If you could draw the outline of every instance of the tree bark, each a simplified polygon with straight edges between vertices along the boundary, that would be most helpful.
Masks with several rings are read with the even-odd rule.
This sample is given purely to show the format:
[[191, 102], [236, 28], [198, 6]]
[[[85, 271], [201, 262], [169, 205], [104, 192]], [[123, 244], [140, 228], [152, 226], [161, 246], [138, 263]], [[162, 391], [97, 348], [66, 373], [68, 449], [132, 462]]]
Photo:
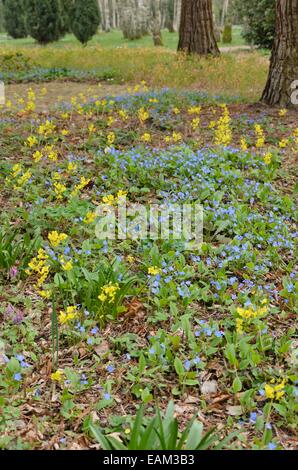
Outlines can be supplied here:
[[164, 1], [162, 0], [151, 0], [151, 28], [152, 32], [153, 42], [155, 46], [163, 46], [162, 35], [161, 31], [162, 25], [162, 10]]
[[271, 58], [269, 74], [266, 86], [261, 99], [265, 103], [269, 105], [278, 105], [288, 107], [295, 104], [293, 97], [294, 93], [293, 86], [294, 82], [298, 80], [298, 0], [276, 0], [276, 26], [274, 43]]
[[181, 22], [180, 26], [179, 37], [178, 51], [184, 51], [188, 53], [195, 53], [201, 55], [219, 55], [219, 50], [216, 42], [213, 23], [212, 0], [182, 0]]

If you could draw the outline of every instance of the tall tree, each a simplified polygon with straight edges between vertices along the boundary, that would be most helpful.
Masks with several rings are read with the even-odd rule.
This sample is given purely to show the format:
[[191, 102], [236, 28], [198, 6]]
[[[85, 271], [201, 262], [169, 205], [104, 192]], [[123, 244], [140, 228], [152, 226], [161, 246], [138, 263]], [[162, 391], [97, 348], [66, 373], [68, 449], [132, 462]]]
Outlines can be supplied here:
[[4, 21], [5, 29], [10, 36], [16, 39], [19, 38], [23, 38], [27, 36], [27, 34], [25, 8], [24, 0], [6, 0], [4, 4]]
[[195, 53], [201, 55], [206, 55], [210, 54], [215, 55], [219, 55], [219, 51], [215, 37], [213, 20], [212, 5], [212, 0], [182, 0], [181, 22], [180, 26], [178, 50], [185, 51], [188, 53]]
[[41, 44], [46, 44], [58, 40], [61, 36], [63, 32], [61, 31], [60, 10], [60, 2], [57, 0], [26, 0], [27, 24], [28, 33]]
[[271, 58], [269, 74], [266, 86], [262, 97], [262, 101], [267, 104], [272, 105], [291, 106], [291, 97], [293, 93], [293, 84], [298, 78], [298, 0], [276, 0], [276, 12], [275, 35]]
[[92, 38], [97, 31], [100, 23], [100, 15], [99, 6], [97, 0], [75, 0], [72, 12], [71, 24], [71, 28], [73, 33], [80, 42], [84, 45]]

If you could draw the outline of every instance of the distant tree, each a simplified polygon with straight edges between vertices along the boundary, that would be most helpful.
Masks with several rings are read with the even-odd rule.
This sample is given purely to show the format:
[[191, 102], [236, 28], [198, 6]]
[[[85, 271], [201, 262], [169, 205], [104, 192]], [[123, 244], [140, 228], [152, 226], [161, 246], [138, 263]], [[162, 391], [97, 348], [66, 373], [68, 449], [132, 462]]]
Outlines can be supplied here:
[[16, 39], [19, 38], [23, 38], [27, 36], [25, 5], [24, 0], [6, 0], [3, 7], [4, 19], [4, 23], [5, 29], [10, 36]]
[[161, 31], [162, 25], [162, 10], [164, 1], [162, 0], [151, 0], [150, 4], [151, 8], [151, 27], [154, 45], [157, 46], [163, 46], [162, 35]]
[[27, 25], [28, 33], [41, 44], [44, 45], [58, 40], [63, 34], [61, 26], [60, 11], [60, 7], [59, 0], [26, 0], [27, 20]]
[[188, 53], [195, 53], [201, 55], [206, 55], [210, 54], [214, 55], [218, 55], [219, 51], [215, 37], [213, 19], [212, 4], [212, 0], [182, 0], [181, 22], [180, 26], [178, 50], [185, 51]]
[[71, 20], [71, 28], [73, 33], [80, 42], [85, 46], [88, 42], [94, 35], [97, 31], [100, 23], [100, 13], [98, 4], [98, 0], [75, 0]]
[[273, 44], [275, 24], [275, 0], [251, 0], [247, 1], [239, 0], [234, 0], [234, 6], [235, 10], [239, 15], [243, 24], [243, 36], [248, 42], [258, 46], [271, 49]]

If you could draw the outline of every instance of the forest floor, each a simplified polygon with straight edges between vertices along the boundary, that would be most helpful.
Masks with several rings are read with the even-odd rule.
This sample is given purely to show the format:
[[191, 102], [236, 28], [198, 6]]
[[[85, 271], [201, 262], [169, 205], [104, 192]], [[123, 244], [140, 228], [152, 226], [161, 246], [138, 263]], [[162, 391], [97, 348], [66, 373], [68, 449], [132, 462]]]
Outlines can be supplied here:
[[[297, 449], [297, 341], [296, 332], [297, 294], [295, 198], [297, 194], [296, 168], [298, 152], [297, 112], [232, 101], [224, 104], [221, 97], [207, 97], [193, 85], [191, 90], [151, 89], [146, 83], [119, 85], [57, 82], [8, 85], [6, 105], [0, 111], [0, 203], [2, 208], [0, 235], [0, 309], [1, 327], [0, 350], [0, 447], [7, 449], [87, 449], [102, 448], [92, 430], [94, 426], [126, 445], [130, 438], [134, 417], [140, 404], [146, 406], [144, 422], [153, 414], [156, 402], [164, 411], [170, 399], [174, 400], [174, 410], [181, 430], [196, 412], [205, 431], [212, 430], [213, 439], [207, 446], [234, 449]], [[139, 224], [131, 216], [126, 239], [101, 240], [96, 229], [101, 219], [96, 210], [104, 203], [110, 212], [123, 203], [124, 198], [129, 209], [137, 202], [147, 208], [154, 204], [202, 204], [204, 211], [204, 243], [200, 248], [186, 249], [185, 239], [138, 239]]]

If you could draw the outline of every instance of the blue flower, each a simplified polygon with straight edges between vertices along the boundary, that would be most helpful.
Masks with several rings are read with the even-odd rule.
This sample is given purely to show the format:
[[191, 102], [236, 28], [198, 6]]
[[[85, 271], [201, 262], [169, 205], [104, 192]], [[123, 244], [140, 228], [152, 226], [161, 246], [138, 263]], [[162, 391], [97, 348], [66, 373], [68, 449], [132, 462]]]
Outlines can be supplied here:
[[271, 450], [275, 450], [277, 446], [275, 443], [271, 442], [268, 444], [268, 449]]
[[110, 394], [106, 392], [105, 394], [104, 392], [104, 399], [106, 400], [110, 400], [111, 398]]
[[20, 381], [22, 380], [22, 376], [21, 373], [15, 373], [13, 377], [15, 381]]
[[107, 370], [109, 373], [113, 373], [115, 369], [115, 367], [111, 364], [107, 366]]

